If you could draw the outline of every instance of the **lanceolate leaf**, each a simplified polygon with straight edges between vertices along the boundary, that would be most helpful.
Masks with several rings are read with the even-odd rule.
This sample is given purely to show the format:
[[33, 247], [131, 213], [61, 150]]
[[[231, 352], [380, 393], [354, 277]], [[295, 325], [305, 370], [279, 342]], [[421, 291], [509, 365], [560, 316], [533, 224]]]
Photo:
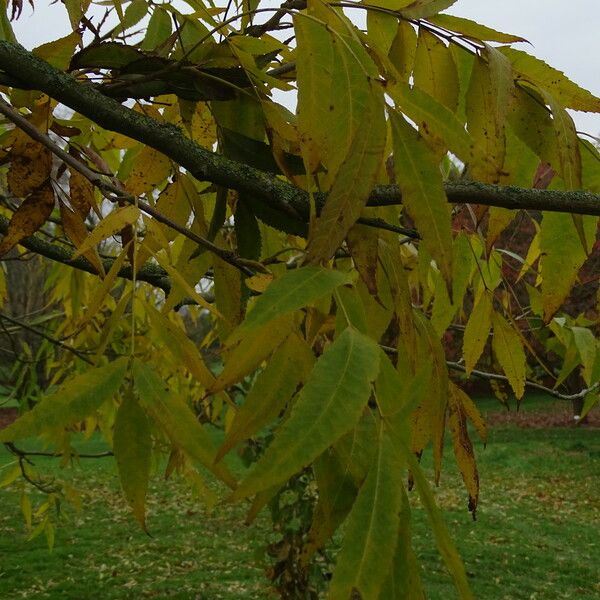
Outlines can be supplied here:
[[600, 99], [571, 81], [561, 72], [551, 67], [541, 60], [530, 55], [523, 51], [507, 47], [498, 49], [511, 61], [514, 71], [523, 79], [531, 82], [553, 95], [562, 106], [581, 111], [600, 112]]
[[408, 7], [399, 11], [403, 18], [408, 19], [412, 19], [427, 18], [436, 14], [453, 5], [458, 0], [415, 0], [409, 3], [401, 2]]
[[519, 36], [500, 32], [472, 20], [447, 14], [438, 14], [428, 19], [431, 23], [479, 40], [500, 42], [501, 43], [523, 42], [528, 41]]
[[276, 347], [280, 345], [290, 333], [294, 325], [294, 315], [285, 314], [274, 319], [267, 324], [248, 331], [242, 327], [235, 331], [225, 343], [225, 367], [208, 389], [208, 393], [216, 393], [235, 383], [240, 381], [247, 375], [256, 370], [264, 360], [268, 358]]
[[586, 254], [583, 248], [571, 215], [562, 213], [545, 212], [542, 220], [540, 234], [540, 244], [541, 254], [540, 263], [542, 278], [542, 297], [544, 309], [544, 321], [549, 322], [552, 317], [568, 296], [577, 278], [578, 273], [586, 258]]
[[497, 359], [506, 375], [513, 390], [519, 400], [523, 395], [526, 376], [526, 357], [520, 337], [512, 328], [506, 320], [499, 313], [494, 312], [492, 319], [493, 325], [492, 347]]
[[81, 421], [93, 413], [106, 401], [112, 398], [121, 386], [127, 368], [127, 358], [123, 357], [105, 366], [91, 369], [70, 379], [55, 392], [43, 398], [30, 412], [26, 413], [11, 425], [0, 432], [0, 442], [7, 442], [39, 435], [47, 431], [63, 428]]
[[476, 303], [467, 323], [464, 334], [463, 341], [463, 353], [467, 375], [469, 375], [475, 366], [483, 351], [487, 342], [491, 326], [491, 321], [493, 309], [492, 296], [489, 292], [484, 291], [481, 295]]
[[330, 258], [341, 244], [347, 233], [360, 216], [380, 170], [385, 148], [387, 130], [383, 107], [384, 107], [382, 92], [374, 89], [362, 115], [362, 119], [356, 131], [345, 160], [340, 166], [324, 206], [311, 231], [308, 248], [307, 262], [317, 263]]
[[319, 166], [322, 157], [325, 153], [326, 131], [324, 127], [315, 127], [316, 123], [326, 123], [328, 118], [329, 106], [323, 99], [327, 97], [331, 86], [331, 77], [333, 70], [333, 52], [330, 33], [323, 25], [299, 14], [293, 18], [297, 44], [298, 126], [308, 171], [313, 173]]
[[468, 433], [467, 427], [466, 412], [461, 401], [463, 396], [460, 389], [451, 382], [450, 383], [448, 424], [452, 435], [455, 457], [469, 496], [469, 501], [468, 508], [473, 514], [474, 519], [477, 507], [479, 494], [479, 477], [474, 454], [473, 446]]
[[435, 158], [425, 143], [403, 118], [392, 112], [390, 118], [392, 125], [394, 148], [394, 164], [397, 178], [402, 194], [403, 203], [416, 224], [426, 247], [436, 262], [447, 284], [450, 285], [452, 274], [452, 241], [450, 221], [450, 213], [442, 182], [441, 173]]
[[475, 144], [474, 157], [473, 163], [470, 167], [470, 173], [473, 178], [489, 183], [498, 183], [505, 156], [504, 111], [505, 107], [502, 107], [502, 112], [498, 112], [498, 86], [499, 82], [494, 80], [490, 65], [479, 57], [474, 60], [467, 97], [466, 108], [468, 130]]
[[242, 327], [246, 330], [253, 329], [269, 322], [276, 317], [302, 308], [333, 292], [337, 287], [350, 282], [350, 276], [340, 271], [335, 271], [313, 266], [308, 266], [286, 272], [281, 278], [274, 281], [257, 300], [245, 319]]
[[417, 49], [413, 74], [414, 84], [416, 88], [420, 89], [449, 109], [453, 113], [456, 109], [458, 104], [459, 84], [457, 69], [452, 54], [449, 49], [440, 38], [421, 27], [419, 32]]
[[380, 427], [377, 452], [366, 480], [361, 489], [346, 523], [344, 539], [331, 584], [329, 597], [333, 600], [347, 600], [355, 589], [364, 598], [377, 598], [391, 567], [397, 542], [403, 496], [402, 465], [395, 448], [381, 423]]
[[422, 472], [420, 465], [412, 453], [407, 452], [406, 456], [420, 497], [431, 524], [436, 541], [438, 549], [452, 577], [460, 600], [472, 600], [473, 596], [468, 583], [463, 563], [456, 549], [444, 522], [441, 512], [436, 503], [430, 487]]
[[54, 206], [54, 193], [49, 183], [32, 192], [23, 202], [14, 213], [9, 224], [7, 232], [0, 242], [0, 257], [5, 254], [22, 240], [31, 235], [43, 226], [50, 215]]
[[564, 181], [566, 188], [575, 190], [581, 189], [582, 179], [582, 165], [578, 137], [573, 120], [563, 107], [557, 102], [551, 94], [547, 93], [543, 93], [543, 97], [550, 108], [552, 112], [553, 122], [555, 130], [560, 166], [559, 172]]
[[242, 405], [237, 411], [231, 425], [227, 431], [226, 438], [218, 453], [218, 460], [238, 443], [244, 439], [250, 438], [272, 422], [280, 413], [294, 393], [300, 383], [306, 381], [314, 363], [314, 356], [308, 344], [295, 334], [291, 334], [274, 352], [266, 367], [257, 377], [255, 382]]
[[398, 539], [391, 568], [380, 594], [379, 600], [388, 600], [392, 598], [396, 600], [425, 600], [426, 598], [421, 579], [421, 568], [411, 543], [410, 517], [411, 518], [409, 501], [406, 492], [402, 489], [402, 508], [400, 514], [400, 526], [398, 532]]
[[122, 230], [123, 228], [136, 222], [140, 216], [140, 210], [131, 204], [130, 206], [119, 208], [112, 212], [96, 226], [86, 239], [80, 244], [73, 256], [75, 258], [83, 254], [88, 250], [93, 248], [103, 240]]
[[235, 479], [224, 464], [220, 463], [215, 466], [216, 450], [208, 432], [198, 421], [195, 415], [182, 398], [176, 397], [173, 392], [169, 391], [168, 386], [151, 367], [135, 360], [133, 366], [134, 386], [142, 405], [146, 411], [174, 444], [182, 449], [193, 459], [198, 461], [230, 487], [235, 487]]
[[303, 467], [309, 464], [327, 448], [356, 424], [371, 393], [371, 384], [377, 376], [379, 353], [376, 342], [348, 327], [319, 359], [302, 391], [296, 401], [288, 419], [282, 426], [263, 456], [233, 494], [231, 499], [241, 499], [283, 482]]
[[465, 162], [470, 161], [473, 148], [473, 142], [469, 134], [465, 129], [463, 124], [452, 111], [426, 92], [416, 87], [412, 88], [404, 82], [397, 82], [388, 90], [400, 110], [418, 125], [420, 129], [442, 140], [446, 146]]
[[146, 415], [137, 402], [130, 390], [125, 396], [116, 414], [113, 441], [113, 447], [121, 483], [125, 496], [133, 511], [135, 517], [145, 531], [146, 530], [145, 513], [145, 501], [150, 473], [152, 444], [149, 425]]

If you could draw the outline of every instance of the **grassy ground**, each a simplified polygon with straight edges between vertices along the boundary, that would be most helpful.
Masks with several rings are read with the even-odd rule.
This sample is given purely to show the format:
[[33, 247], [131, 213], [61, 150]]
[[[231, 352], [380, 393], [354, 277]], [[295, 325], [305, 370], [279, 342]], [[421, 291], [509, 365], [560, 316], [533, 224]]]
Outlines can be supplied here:
[[[44, 536], [29, 542], [20, 514], [18, 489], [0, 489], [0, 599], [120, 599], [138, 598], [217, 599], [270, 598], [260, 566], [255, 565], [269, 528], [266, 516], [249, 528], [239, 526], [243, 516], [239, 507], [229, 506], [209, 512], [178, 483], [155, 481], [149, 503], [150, 538], [133, 525], [119, 492], [117, 479], [110, 460], [84, 460], [80, 466], [69, 472], [75, 486], [92, 491], [83, 497], [83, 511], [65, 510], [65, 526], [57, 531], [54, 551], [49, 555]], [[502, 423], [492, 428], [488, 448], [476, 445], [483, 489], [476, 523], [466, 511], [466, 499], [448, 447], [442, 485], [436, 493], [466, 564], [476, 598], [485, 600], [514, 599], [594, 599], [600, 597], [600, 544], [598, 527], [600, 512], [600, 430], [593, 428], [520, 428], [495, 415], [499, 404], [486, 400], [481, 405], [492, 421]], [[453, 588], [437, 556], [424, 516], [415, 498], [414, 531], [429, 598], [443, 600], [454, 597]], [[547, 401], [539, 399], [525, 403], [524, 410], [532, 412], [529, 422], [538, 423], [536, 410], [548, 411]], [[0, 450], [0, 480], [12, 457]], [[94, 439], [85, 446], [90, 453], [102, 449]], [[51, 463], [42, 457], [35, 462], [42, 469]]]

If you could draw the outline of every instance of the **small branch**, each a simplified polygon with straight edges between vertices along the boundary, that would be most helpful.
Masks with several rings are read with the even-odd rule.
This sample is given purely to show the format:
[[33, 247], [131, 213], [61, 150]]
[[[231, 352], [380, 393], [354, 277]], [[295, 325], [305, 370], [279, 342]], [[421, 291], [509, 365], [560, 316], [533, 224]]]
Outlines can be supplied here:
[[[529, 388], [537, 390], [564, 401], [573, 401], [584, 398], [588, 394], [593, 392], [600, 388], [600, 380], [588, 388], [585, 388], [574, 394], [564, 394], [553, 389], [529, 380], [525, 380], [525, 386]], [[509, 383], [509, 379], [504, 375], [473, 369], [470, 374], [483, 379], [501, 381]], [[466, 373], [466, 369], [464, 365], [460, 363], [451, 361], [446, 361], [447, 368]], [[384, 352], [393, 355], [398, 353], [398, 349], [388, 346], [380, 345]]]
[[98, 174], [54, 143], [47, 135], [41, 132], [32, 124], [12, 107], [0, 99], [0, 111], [18, 127], [32, 138], [47, 148], [68, 165], [80, 173], [102, 192], [105, 197], [112, 201], [120, 200], [139, 207], [142, 211], [193, 241], [200, 246], [213, 253], [226, 262], [237, 268], [249, 277], [255, 273], [240, 259], [232, 252], [221, 248], [204, 238], [168, 218], [146, 203], [127, 193], [123, 187], [108, 181], [106, 177]]
[[85, 353], [49, 335], [43, 331], [31, 326], [19, 320], [0, 312], [0, 319], [7, 321], [24, 329], [48, 341], [54, 345], [73, 354], [85, 362], [91, 365], [94, 365], [93, 361], [86, 356]]
[[[14, 455], [24, 458], [33, 456], [48, 457], [54, 458], [66, 455], [62, 452], [25, 451], [17, 447], [11, 442], [6, 442], [5, 445]], [[79, 458], [88, 458], [93, 459], [109, 457], [115, 455], [111, 450], [99, 453], [76, 453], [78, 452], [69, 453], [69, 456]]]
[[[558, 399], [565, 401], [573, 401], [584, 398], [588, 394], [597, 390], [600, 386], [600, 381], [587, 388], [585, 388], [574, 394], [564, 394], [553, 389], [529, 380], [525, 380], [525, 386], [531, 389], [541, 391]], [[509, 383], [509, 379], [504, 375], [472, 369], [471, 374], [483, 379], [490, 380], [497, 380]], [[447, 361], [447, 366], [454, 370], [466, 373], [466, 368], [462, 364], [455, 362]]]

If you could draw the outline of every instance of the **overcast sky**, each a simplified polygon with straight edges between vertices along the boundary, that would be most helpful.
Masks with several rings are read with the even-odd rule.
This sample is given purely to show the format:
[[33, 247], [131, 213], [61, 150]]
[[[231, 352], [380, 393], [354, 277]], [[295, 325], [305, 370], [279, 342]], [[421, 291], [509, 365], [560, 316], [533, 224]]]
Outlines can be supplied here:
[[[516, 45], [561, 70], [571, 79], [600, 97], [600, 0], [490, 0], [459, 0], [447, 12], [472, 19], [505, 32], [517, 34], [527, 39], [533, 45], [522, 44]], [[49, 4], [48, 0], [34, 0], [35, 11], [32, 17], [30, 6], [26, 2], [21, 18], [12, 25], [18, 40], [30, 49], [40, 44], [69, 33], [66, 11], [62, 3]], [[600, 135], [600, 114], [573, 113], [578, 129], [594, 135]]]

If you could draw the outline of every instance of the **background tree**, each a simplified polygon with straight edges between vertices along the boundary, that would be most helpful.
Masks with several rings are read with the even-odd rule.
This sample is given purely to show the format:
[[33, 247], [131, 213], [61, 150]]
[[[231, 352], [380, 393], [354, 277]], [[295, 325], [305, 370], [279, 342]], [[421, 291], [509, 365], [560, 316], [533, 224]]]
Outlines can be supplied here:
[[[521, 400], [527, 387], [540, 388], [567, 400], [583, 399], [586, 411], [597, 399], [600, 362], [596, 336], [597, 309], [583, 315], [560, 312], [595, 244], [600, 206], [600, 157], [595, 146], [578, 135], [566, 108], [600, 112], [600, 101], [540, 60], [510, 46], [522, 39], [442, 12], [453, 0], [398, 0], [374, 4], [289, 0], [276, 10], [251, 3], [221, 7], [194, 1], [175, 5], [133, 0], [98, 13], [91, 3], [65, 3], [73, 33], [28, 52], [18, 44], [2, 11], [0, 53], [1, 113], [7, 118], [1, 140], [8, 197], [1, 220], [0, 255], [20, 247], [55, 261], [47, 280], [51, 302], [64, 312], [51, 337], [59, 357], [48, 365], [49, 393], [0, 435], [21, 459], [20, 439], [41, 435], [64, 456], [73, 455], [72, 432], [99, 428], [112, 445], [125, 496], [141, 526], [146, 529], [145, 496], [154, 456], [167, 455], [167, 474], [178, 472], [193, 484], [208, 476], [221, 481], [225, 502], [249, 501], [249, 520], [269, 504], [276, 520], [291, 518], [279, 502], [282, 492], [295, 491], [304, 524], [272, 548], [277, 560], [270, 574], [283, 597], [314, 596], [309, 565], [343, 523], [343, 540], [329, 588], [331, 598], [422, 598], [419, 564], [412, 550], [406, 480], [417, 490], [428, 513], [438, 547], [462, 599], [471, 597], [464, 571], [417, 459], [431, 445], [437, 482], [440, 476], [444, 432], [449, 429], [473, 514], [477, 508], [479, 480], [466, 420], [486, 439], [485, 425], [474, 403], [460, 387], [463, 373], [493, 379]], [[20, 459], [21, 477], [48, 494], [48, 507], [70, 494], [57, 482], [49, 483]], [[531, 226], [530, 244], [516, 251], [502, 234], [517, 215]], [[225, 456], [239, 446], [253, 465], [240, 481], [231, 473]], [[442, 340], [448, 330], [461, 332], [461, 356], [447, 356]], [[566, 394], [560, 387], [574, 370], [582, 374], [584, 388]], [[52, 538], [54, 513], [46, 511], [36, 528]], [[490, 372], [475, 369], [488, 342], [492, 348]], [[349, 17], [366, 11], [366, 29], [355, 26]], [[219, 446], [210, 432], [216, 427], [225, 431]], [[189, 337], [192, 323], [201, 324], [201, 335]], [[12, 17], [20, 16], [22, 2], [12, 3]]]

